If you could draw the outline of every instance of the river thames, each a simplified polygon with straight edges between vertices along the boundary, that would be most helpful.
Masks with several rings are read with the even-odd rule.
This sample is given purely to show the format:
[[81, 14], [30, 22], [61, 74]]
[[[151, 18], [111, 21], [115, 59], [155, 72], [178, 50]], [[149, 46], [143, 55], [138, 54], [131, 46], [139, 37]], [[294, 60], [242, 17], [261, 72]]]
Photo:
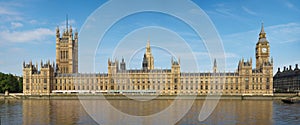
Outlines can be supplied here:
[[[180, 125], [209, 124], [255, 124], [260, 125], [279, 124], [277, 125], [286, 124], [300, 124], [300, 104], [285, 104], [278, 100], [220, 100], [217, 106], [211, 115], [204, 121], [198, 121], [198, 117], [204, 100], [195, 100], [192, 107], [186, 115], [176, 124]], [[0, 100], [0, 111], [1, 125], [12, 125], [16, 124], [35, 125], [53, 124], [62, 125], [97, 125], [96, 121], [92, 119], [80, 102], [79, 100]], [[142, 116], [146, 116], [158, 112], [171, 104], [173, 100], [153, 100], [150, 102], [146, 102], [135, 104], [131, 104], [132, 100], [111, 100], [110, 104], [116, 107], [121, 111], [128, 114], [133, 114]], [[112, 117], [110, 117], [114, 120], [119, 120]], [[131, 123], [123, 123], [127, 125]]]

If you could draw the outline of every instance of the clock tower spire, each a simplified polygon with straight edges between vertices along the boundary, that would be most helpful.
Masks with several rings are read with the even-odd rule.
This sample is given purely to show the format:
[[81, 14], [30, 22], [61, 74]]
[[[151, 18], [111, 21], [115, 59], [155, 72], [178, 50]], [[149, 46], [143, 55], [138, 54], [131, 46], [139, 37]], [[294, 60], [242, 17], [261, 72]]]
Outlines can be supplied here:
[[256, 69], [261, 69], [262, 67], [265, 63], [269, 63], [270, 51], [270, 46], [268, 40], [266, 38], [266, 34], [264, 30], [264, 26], [262, 22], [262, 25], [261, 30], [259, 34], [259, 39], [256, 45]]

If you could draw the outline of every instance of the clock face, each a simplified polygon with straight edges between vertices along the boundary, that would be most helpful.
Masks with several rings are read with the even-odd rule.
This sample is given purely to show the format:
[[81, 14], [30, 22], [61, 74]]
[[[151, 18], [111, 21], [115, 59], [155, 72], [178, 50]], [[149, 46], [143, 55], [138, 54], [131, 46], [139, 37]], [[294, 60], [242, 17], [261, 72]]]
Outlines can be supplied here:
[[266, 48], [262, 48], [262, 52], [265, 53], [267, 52], [267, 49]]

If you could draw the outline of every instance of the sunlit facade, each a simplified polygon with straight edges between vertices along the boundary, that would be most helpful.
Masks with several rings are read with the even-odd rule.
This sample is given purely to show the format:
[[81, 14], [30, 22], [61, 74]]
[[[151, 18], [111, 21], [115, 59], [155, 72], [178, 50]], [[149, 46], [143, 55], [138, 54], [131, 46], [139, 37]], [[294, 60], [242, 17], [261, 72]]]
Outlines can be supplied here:
[[123, 58], [119, 63], [119, 60], [112, 60], [108, 59], [108, 73], [91, 73], [87, 74], [83, 73], [78, 73], [78, 33], [73, 34], [72, 29], [68, 27], [61, 35], [58, 27], [56, 31], [56, 63], [49, 61], [45, 63], [41, 62], [40, 68], [30, 62], [27, 64], [23, 63], [23, 93], [26, 95], [45, 95], [53, 93], [63, 93], [67, 94], [74, 93], [90, 93], [95, 94], [99, 93], [110, 94], [149, 94], [172, 95], [182, 94], [183, 95], [203, 95], [212, 94], [235, 95], [273, 95], [273, 61], [270, 57], [270, 45], [266, 38], [266, 34], [262, 25], [258, 41], [256, 45], [256, 67], [253, 68], [252, 63], [252, 59], [247, 60], [241, 59], [238, 63], [238, 69], [234, 72], [224, 72], [218, 71], [218, 67], [216, 59], [212, 68], [212, 72], [196, 72], [192, 73], [188, 72], [181, 72], [180, 67], [180, 60], [170, 59], [171, 67], [168, 69], [155, 69], [154, 62], [154, 58], [152, 54], [149, 40], [146, 45], [146, 51], [143, 58], [141, 69], [126, 69], [126, 63]]

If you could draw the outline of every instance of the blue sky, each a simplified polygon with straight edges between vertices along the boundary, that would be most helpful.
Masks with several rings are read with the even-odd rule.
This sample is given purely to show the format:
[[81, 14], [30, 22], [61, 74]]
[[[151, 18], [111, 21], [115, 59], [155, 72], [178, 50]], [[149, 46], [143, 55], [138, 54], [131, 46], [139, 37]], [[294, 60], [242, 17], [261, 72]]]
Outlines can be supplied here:
[[[299, 49], [300, 51], [300, 2], [296, 0], [268, 0], [264, 1], [254, 0], [249, 1], [235, 0], [222, 1], [218, 0], [210, 1], [193, 1], [209, 16], [220, 36], [222, 40], [226, 54], [226, 67], [227, 71], [235, 71], [239, 60], [243, 57], [247, 59], [251, 57], [255, 60], [255, 44], [257, 42], [262, 20], [264, 23], [265, 29], [271, 48], [271, 55], [274, 59], [274, 70], [285, 65], [293, 65], [300, 62]], [[73, 27], [79, 31], [90, 14], [107, 1], [99, 0], [82, 1], [78, 0], [53, 0], [49, 1], [35, 0], [12, 0], [8, 1], [0, 0], [0, 9], [0, 72], [22, 75], [22, 62], [27, 61], [39, 62], [42, 60], [55, 60], [55, 26], [64, 27], [66, 14], [69, 14], [69, 22]], [[150, 39], [152, 45], [156, 46], [164, 41], [172, 40], [176, 41], [175, 37], [159, 36], [152, 31], [146, 28], [140, 33], [131, 31], [136, 29], [148, 26], [161, 27], [177, 33], [184, 39], [190, 43], [199, 63], [200, 71], [211, 71], [211, 59], [210, 61], [204, 44], [193, 43], [201, 40], [187, 24], [171, 16], [161, 13], [145, 12], [129, 16], [121, 20], [112, 27], [104, 38], [103, 46], [99, 48], [99, 53], [96, 57], [96, 71], [101, 72], [106, 72], [107, 68], [107, 58], [111, 57], [111, 49], [104, 54], [99, 54], [107, 48], [113, 47], [121, 41], [140, 41], [140, 45], [146, 45], [146, 41]], [[155, 66], [159, 68], [166, 68], [170, 67], [170, 55], [158, 49], [153, 48], [153, 52], [155, 60]], [[127, 66], [131, 68], [140, 68], [143, 50], [132, 57], [134, 61]], [[155, 29], [156, 33], [165, 33], [163, 30]], [[80, 41], [80, 33], [79, 35], [79, 47], [82, 42], [88, 41]], [[135, 34], [128, 37], [124, 38], [129, 33]], [[114, 13], [113, 11], [119, 11], [116, 9], [107, 14]], [[191, 71], [183, 68], [182, 71]], [[114, 58], [122, 58], [120, 55]], [[140, 35], [138, 38], [132, 36]], [[169, 7], [162, 3], [162, 6]]]

